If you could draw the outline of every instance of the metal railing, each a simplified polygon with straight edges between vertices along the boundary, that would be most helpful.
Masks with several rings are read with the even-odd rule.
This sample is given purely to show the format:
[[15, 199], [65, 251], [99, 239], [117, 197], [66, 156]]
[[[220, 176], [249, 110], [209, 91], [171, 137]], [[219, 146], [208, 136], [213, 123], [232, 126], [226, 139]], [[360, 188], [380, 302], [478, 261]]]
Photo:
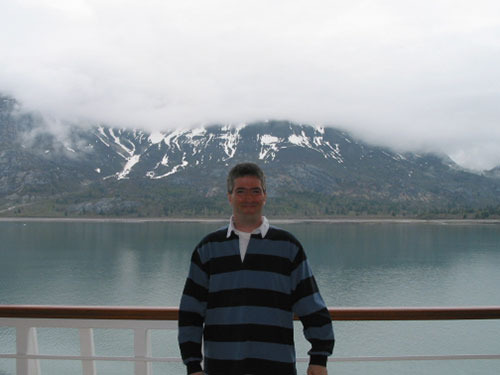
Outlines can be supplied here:
[[[134, 362], [134, 375], [150, 375], [152, 362], [181, 362], [180, 357], [152, 357], [150, 330], [177, 329], [178, 309], [171, 307], [134, 307], [76, 306], [0, 305], [0, 327], [14, 327], [16, 331], [16, 354], [0, 353], [0, 358], [16, 359], [16, 375], [41, 375], [39, 360], [81, 360], [83, 375], [97, 375], [95, 361], [123, 361]], [[329, 312], [334, 321], [407, 321], [440, 320], [500, 319], [500, 306], [488, 306], [486, 307], [414, 307], [410, 308], [376, 307], [330, 308]], [[61, 355], [41, 355], [38, 350], [37, 329], [42, 327], [65, 328], [75, 328], [79, 330], [80, 340], [80, 356]], [[93, 330], [98, 328], [115, 329], [132, 329], [134, 333], [134, 356], [95, 356], [94, 335]], [[500, 354], [476, 354], [474, 355], [442, 355], [377, 357], [333, 357], [328, 360], [332, 362], [427, 360], [500, 359]], [[307, 358], [299, 358], [298, 361], [307, 361]]]

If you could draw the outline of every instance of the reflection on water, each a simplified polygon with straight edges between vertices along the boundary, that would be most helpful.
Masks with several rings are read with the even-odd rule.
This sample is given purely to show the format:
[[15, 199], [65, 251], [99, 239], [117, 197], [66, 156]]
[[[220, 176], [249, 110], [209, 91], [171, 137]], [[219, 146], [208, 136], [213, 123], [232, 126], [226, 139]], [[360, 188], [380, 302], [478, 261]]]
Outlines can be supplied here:
[[351, 224], [321, 224], [287, 225], [286, 229], [292, 230], [305, 246], [312, 266], [327, 304], [331, 306], [400, 306], [487, 305], [500, 304], [500, 274], [497, 270], [500, 264], [500, 225], [476, 225], [398, 224]]
[[176, 305], [180, 294], [192, 250], [203, 234], [221, 224], [158, 223], [154, 222], [138, 223], [27, 223], [17, 223], [0, 223], [1, 238], [0, 253], [3, 261], [0, 265], [0, 276], [3, 287], [0, 293], [3, 303], [118, 305]]

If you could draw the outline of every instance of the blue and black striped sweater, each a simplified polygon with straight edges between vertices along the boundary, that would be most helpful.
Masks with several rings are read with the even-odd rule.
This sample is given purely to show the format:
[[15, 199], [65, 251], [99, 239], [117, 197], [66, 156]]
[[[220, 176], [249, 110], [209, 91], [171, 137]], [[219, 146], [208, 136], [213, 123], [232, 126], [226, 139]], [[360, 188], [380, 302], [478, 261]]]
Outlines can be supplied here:
[[[197, 246], [192, 255], [190, 268], [180, 305], [179, 318], [179, 342], [182, 359], [187, 366], [188, 374], [201, 371], [201, 362], [203, 358], [205, 373], [211, 375], [296, 375], [293, 335], [293, 314], [298, 315], [304, 327], [304, 335], [311, 344], [310, 363], [326, 366], [327, 356], [332, 353], [334, 342], [333, 331], [330, 316], [322, 299], [301, 245], [295, 237], [286, 231], [271, 226], [264, 239], [260, 234], [252, 234], [244, 261], [240, 257], [238, 237], [233, 233], [227, 238], [227, 227], [207, 235]], [[204, 355], [201, 354], [203, 335]]]

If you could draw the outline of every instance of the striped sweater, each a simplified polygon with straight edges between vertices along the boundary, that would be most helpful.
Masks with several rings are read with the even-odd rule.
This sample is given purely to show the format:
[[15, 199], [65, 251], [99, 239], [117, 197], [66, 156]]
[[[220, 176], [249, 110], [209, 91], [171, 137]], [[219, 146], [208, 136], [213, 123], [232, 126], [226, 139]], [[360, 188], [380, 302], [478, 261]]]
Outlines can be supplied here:
[[[326, 366], [327, 356], [332, 353], [334, 341], [331, 319], [318, 289], [302, 247], [296, 238], [288, 232], [271, 226], [264, 239], [261, 235], [252, 235], [244, 261], [240, 258], [238, 237], [233, 233], [227, 238], [227, 227], [207, 235], [197, 246], [192, 255], [190, 268], [180, 305], [178, 338], [182, 358], [187, 367], [188, 375], [201, 370], [202, 359], [205, 373], [211, 375], [296, 375], [293, 333], [293, 314], [298, 315], [304, 327], [304, 336], [313, 345], [309, 353], [311, 364]], [[202, 336], [204, 351], [202, 356]]]

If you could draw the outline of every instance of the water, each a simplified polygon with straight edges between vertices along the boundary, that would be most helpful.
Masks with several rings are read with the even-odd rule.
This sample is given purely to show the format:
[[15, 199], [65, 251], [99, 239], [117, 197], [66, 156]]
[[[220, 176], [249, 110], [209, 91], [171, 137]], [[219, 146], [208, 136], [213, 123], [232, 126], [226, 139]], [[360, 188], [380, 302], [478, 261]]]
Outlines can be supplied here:
[[[222, 223], [126, 222], [0, 222], [0, 304], [128, 305], [151, 306], [178, 306], [192, 250], [204, 234], [219, 227]], [[307, 223], [278, 225], [293, 232], [304, 245], [323, 296], [328, 306], [455, 306], [500, 305], [500, 225], [487, 225], [420, 223]], [[500, 321], [450, 321], [446, 322], [336, 322], [336, 356], [471, 354], [500, 354]], [[329, 363], [330, 372], [336, 374], [496, 374], [499, 361], [442, 361], [367, 363]], [[78, 332], [74, 330], [38, 329], [41, 354], [78, 354]], [[131, 355], [133, 350], [132, 331], [96, 330], [96, 355]], [[174, 331], [154, 331], [153, 336], [153, 355], [178, 356]], [[80, 362], [42, 361], [42, 374], [81, 374]], [[133, 374], [133, 365], [97, 362], [99, 374]], [[14, 352], [13, 329], [0, 327], [0, 353]], [[180, 374], [186, 372], [180, 364], [153, 365], [154, 374]], [[10, 360], [0, 360], [0, 375], [14, 374], [15, 362]], [[308, 348], [297, 325], [297, 354], [303, 357]], [[299, 373], [305, 374], [305, 364], [299, 364]]]

